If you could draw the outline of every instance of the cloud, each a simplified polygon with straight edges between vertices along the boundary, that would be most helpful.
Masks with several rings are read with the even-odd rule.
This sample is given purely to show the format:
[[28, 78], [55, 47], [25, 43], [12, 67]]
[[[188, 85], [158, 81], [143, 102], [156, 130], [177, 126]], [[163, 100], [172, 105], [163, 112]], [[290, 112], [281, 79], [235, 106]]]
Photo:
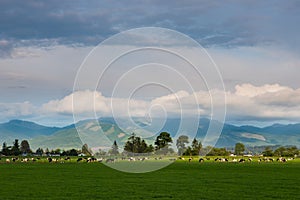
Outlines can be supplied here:
[[[88, 90], [80, 91], [76, 91], [60, 99], [48, 101], [39, 107], [33, 106], [30, 102], [16, 103], [0, 103], [1, 120], [5, 120], [17, 118], [24, 119], [44, 119], [53, 120], [55, 117], [66, 120], [68, 115], [71, 123], [73, 113], [76, 121], [88, 118], [113, 116], [118, 118], [121, 117], [154, 117], [195, 116], [199, 115], [206, 117], [210, 116], [212, 107], [211, 102], [211, 94], [218, 100], [213, 104], [214, 109], [218, 109], [222, 105], [218, 99], [222, 99], [224, 91], [214, 89], [210, 91], [200, 91], [192, 93], [185, 91], [179, 91], [173, 94], [166, 95], [149, 100], [145, 100], [105, 97], [101, 92]], [[277, 84], [269, 84], [258, 86], [249, 84], [236, 85], [234, 92], [228, 91], [225, 92], [227, 98], [227, 108], [226, 119], [229, 121], [272, 121], [277, 120], [296, 121], [300, 121], [300, 88], [296, 89], [291, 88]]]
[[18, 118], [24, 118], [32, 116], [34, 114], [36, 114], [36, 108], [29, 102], [24, 102], [22, 103], [0, 103], [0, 109], [1, 115], [0, 119], [3, 120]]
[[235, 88], [236, 92], [234, 93], [239, 96], [253, 97], [260, 96], [266, 94], [275, 93], [279, 92], [283, 90], [289, 90], [291, 89], [287, 87], [281, 86], [278, 84], [274, 84], [272, 85], [268, 84], [261, 86], [260, 87], [249, 84], [243, 84], [241, 85], [237, 85]]
[[[75, 115], [86, 114], [90, 114], [96, 112], [99, 116], [112, 116], [119, 117], [124, 116], [139, 117], [152, 116], [150, 117], [175, 116], [180, 116], [183, 112], [191, 116], [199, 114], [203, 116], [209, 116], [212, 107], [210, 98], [212, 93], [216, 98], [220, 98], [224, 95], [224, 91], [216, 89], [210, 91], [210, 95], [207, 91], [200, 91], [193, 93], [189, 93], [185, 91], [179, 91], [176, 93], [159, 97], [149, 101], [143, 100], [112, 98], [104, 97], [100, 92], [85, 90], [87, 91], [77, 91], [59, 100], [50, 101], [42, 106], [43, 112], [51, 112], [63, 114], [72, 114], [73, 110], [72, 105], [72, 98], [76, 98], [74, 105], [74, 109]], [[226, 91], [227, 101], [227, 120], [235, 120], [239, 121], [248, 120], [260, 120], [264, 121], [275, 120], [300, 120], [300, 115], [299, 111], [300, 107], [300, 89], [294, 89], [277, 84], [269, 85], [256, 86], [249, 84], [236, 85], [236, 89], [234, 92]], [[215, 109], [221, 106], [220, 101], [216, 101], [214, 107]]]
[[[46, 113], [48, 112], [57, 113], [71, 114], [75, 113], [89, 113], [94, 112], [94, 110], [97, 112], [107, 113], [109, 108], [108, 103], [107, 105], [109, 99], [106, 98], [99, 92], [87, 90], [85, 91], [77, 91], [67, 96], [60, 100], [52, 100], [47, 103], [42, 105], [42, 111]], [[74, 106], [73, 107], [73, 103], [74, 101]]]
[[[0, 27], [1, 31], [0, 38], [11, 41], [14, 46], [31, 45], [23, 41], [35, 41], [41, 45], [48, 45], [42, 42], [47, 40], [50, 45], [54, 43], [69, 45], [95, 45], [112, 35], [121, 31], [132, 28], [150, 26], [158, 26], [177, 30], [190, 36], [205, 46], [223, 46], [227, 47], [242, 46], [250, 46], [261, 44], [279, 43], [283, 45], [299, 50], [299, 41], [298, 37], [300, 29], [297, 25], [300, 17], [298, 15], [300, 8], [297, 2], [291, 1], [286, 2], [282, 1], [275, 2], [271, 1], [254, 1], [248, 2], [226, 1], [192, 1], [184, 2], [177, 0], [172, 2], [150, 1], [146, 1], [142, 4], [138, 1], [134, 0], [126, 1], [99, 1], [93, 0], [88, 2], [60, 1], [59, 0], [38, 2], [32, 0], [20, 2], [12, 0], [13, 1], [1, 1], [0, 6]], [[10, 51], [12, 48], [5, 47], [6, 51]], [[2, 50], [0, 46], [0, 53], [4, 54]]]
[[250, 84], [243, 84], [241, 85], [237, 85], [234, 93], [228, 92], [227, 97], [228, 113], [228, 117], [232, 119], [239, 120], [276, 120], [299, 120], [300, 116], [299, 112], [297, 112], [300, 108], [300, 89], [294, 89], [276, 84], [270, 85], [268, 84], [260, 86], [254, 86]]

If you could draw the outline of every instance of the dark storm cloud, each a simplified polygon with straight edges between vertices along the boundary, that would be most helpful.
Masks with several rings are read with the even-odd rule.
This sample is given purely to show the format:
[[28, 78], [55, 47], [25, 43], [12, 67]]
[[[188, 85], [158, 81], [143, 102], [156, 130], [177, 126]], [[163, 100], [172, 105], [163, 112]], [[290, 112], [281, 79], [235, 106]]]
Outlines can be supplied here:
[[[5, 0], [0, 2], [0, 39], [10, 42], [5, 46], [0, 44], [0, 53], [3, 55], [7, 52], [11, 51], [14, 46], [30, 45], [29, 41], [44, 41], [41, 45], [56, 43], [74, 45], [95, 45], [114, 34], [127, 29], [148, 26], [158, 26], [177, 30], [190, 36], [205, 46], [223, 46], [227, 47], [242, 46], [252, 46], [257, 44], [282, 43], [297, 49], [300, 43], [298, 38], [299, 30], [299, 14], [300, 9], [299, 2], [290, 1], [286, 2], [282, 1], [205, 1], [139, 1], [135, 0], [129, 1], [70, 1], [60, 1], [56, 0], [50, 1], [21, 1]], [[39, 45], [37, 42], [33, 45]]]

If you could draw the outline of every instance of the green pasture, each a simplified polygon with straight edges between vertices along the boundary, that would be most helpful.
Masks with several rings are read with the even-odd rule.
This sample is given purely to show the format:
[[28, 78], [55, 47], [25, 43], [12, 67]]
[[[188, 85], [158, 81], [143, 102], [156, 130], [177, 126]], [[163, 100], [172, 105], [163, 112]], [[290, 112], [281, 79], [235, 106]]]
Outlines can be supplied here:
[[[272, 162], [264, 163], [253, 162], [237, 163], [222, 163], [210, 161], [199, 163], [197, 157], [191, 162], [181, 160], [174, 163], [165, 168], [154, 172], [137, 174], [126, 173], [114, 170], [101, 163], [76, 163], [76, 158], [72, 158], [72, 161], [61, 163], [48, 163], [43, 160], [32, 163], [5, 163], [5, 159], [2, 158], [0, 165], [0, 200], [13, 199], [86, 199], [194, 199], [286, 199], [299, 199], [300, 193], [300, 159], [296, 159], [285, 163]], [[153, 160], [147, 162], [162, 162]]]

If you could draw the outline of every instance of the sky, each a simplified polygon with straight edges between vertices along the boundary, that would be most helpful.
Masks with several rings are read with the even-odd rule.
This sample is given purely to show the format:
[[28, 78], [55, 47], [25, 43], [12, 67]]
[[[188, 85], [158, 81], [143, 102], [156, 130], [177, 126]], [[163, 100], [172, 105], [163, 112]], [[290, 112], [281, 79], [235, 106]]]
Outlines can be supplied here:
[[[128, 115], [135, 117], [151, 117], [164, 115], [165, 109], [171, 117], [183, 113], [211, 116], [211, 94], [215, 97], [214, 108], [221, 107], [223, 95], [226, 95], [226, 121], [235, 124], [244, 124], [265, 125], [275, 123], [291, 123], [300, 122], [300, 87], [299, 83], [300, 65], [300, 1], [236, 1], [232, 0], [224, 1], [170, 1], [67, 1], [25, 1], [3, 0], [0, 5], [0, 124], [13, 119], [23, 119], [47, 125], [62, 126], [73, 123], [73, 114], [88, 117], [95, 111], [98, 117], [111, 116], [112, 111], [119, 116]], [[147, 53], [137, 55], [137, 63], [128, 58], [123, 60], [121, 64], [117, 63], [97, 87], [82, 87], [74, 91], [73, 89], [80, 67], [86, 58], [97, 45], [124, 31], [142, 27], [160, 27], [176, 31], [189, 37], [204, 47], [218, 67], [224, 85], [220, 84], [210, 76], [205, 78], [212, 80], [208, 88], [202, 85], [192, 71], [174, 67], [178, 63], [171, 59], [168, 63], [171, 69], [161, 65], [151, 66], [152, 71], [141, 67], [139, 71], [129, 71], [129, 67], [147, 60]], [[140, 45], [141, 38], [134, 37], [114, 45], [112, 50]], [[189, 90], [180, 83], [178, 73], [171, 76], [172, 66], [187, 78], [194, 90]], [[167, 41], [176, 42], [178, 38], [159, 38], [164, 35], [154, 31], [150, 37], [167, 45]], [[122, 82], [118, 95], [112, 92], [114, 87], [124, 76], [131, 80]], [[198, 58], [182, 43], [175, 44], [186, 51], [193, 59]], [[154, 79], [159, 85], [144, 85], [138, 81]], [[115, 52], [107, 48], [101, 56], [107, 58]], [[133, 82], [141, 85], [134, 93], [123, 92], [132, 90]], [[82, 75], [82, 80], [89, 81], [94, 72]], [[75, 111], [73, 105], [75, 96], [77, 104]], [[111, 107], [111, 102], [117, 102], [115, 107]], [[129, 94], [132, 99], [128, 101]], [[198, 101], [193, 101], [196, 96]]]

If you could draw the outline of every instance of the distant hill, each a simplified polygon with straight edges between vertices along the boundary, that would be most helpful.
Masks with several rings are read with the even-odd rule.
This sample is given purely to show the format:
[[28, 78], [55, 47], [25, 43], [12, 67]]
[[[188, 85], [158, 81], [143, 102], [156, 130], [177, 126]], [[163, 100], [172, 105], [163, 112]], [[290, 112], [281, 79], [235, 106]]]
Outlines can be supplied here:
[[44, 136], [48, 136], [64, 128], [50, 127], [44, 126], [31, 122], [19, 120], [12, 120], [8, 122], [0, 124], [0, 141], [5, 141], [8, 143], [10, 143], [16, 139], [28, 139], [43, 135]]
[[[165, 131], [169, 132], [174, 136], [180, 126], [180, 119], [172, 118], [166, 120], [162, 129], [157, 132], [153, 131], [158, 127], [153, 127], [149, 128], [149, 122], [136, 118], [134, 120], [138, 127], [132, 127], [131, 122], [123, 120], [117, 122], [122, 124], [123, 129], [121, 129], [113, 118], [101, 118], [98, 120], [87, 120], [81, 121], [76, 124], [77, 129], [75, 128], [75, 124], [61, 128], [53, 127], [48, 127], [36, 124], [36, 123], [18, 120], [13, 120], [7, 123], [0, 124], [0, 142], [5, 142], [10, 143], [15, 139], [23, 140], [28, 139], [32, 148], [35, 149], [39, 147], [52, 149], [61, 148], [59, 149], [81, 148], [83, 142], [87, 143], [91, 146], [101, 146], [105, 145], [109, 147], [115, 139], [120, 147], [125, 143], [132, 132], [145, 137], [151, 133], [151, 137], [146, 138], [146, 142], [153, 142], [153, 140], [159, 132]], [[253, 126], [236, 126], [228, 124], [224, 124], [222, 132], [216, 144], [217, 147], [233, 147], [237, 142], [241, 142], [248, 146], [283, 145], [295, 145], [300, 147], [300, 124], [276, 124], [267, 127], [261, 128]], [[212, 132], [215, 131], [214, 127], [223, 126], [219, 121], [211, 121], [202, 117], [199, 122], [196, 137], [203, 141], [209, 126], [212, 126]], [[190, 125], [188, 121], [182, 133], [190, 136], [190, 140], [195, 136], [192, 121], [191, 119]], [[81, 133], [79, 137], [77, 130]], [[161, 119], [151, 119], [154, 120], [163, 120]]]

